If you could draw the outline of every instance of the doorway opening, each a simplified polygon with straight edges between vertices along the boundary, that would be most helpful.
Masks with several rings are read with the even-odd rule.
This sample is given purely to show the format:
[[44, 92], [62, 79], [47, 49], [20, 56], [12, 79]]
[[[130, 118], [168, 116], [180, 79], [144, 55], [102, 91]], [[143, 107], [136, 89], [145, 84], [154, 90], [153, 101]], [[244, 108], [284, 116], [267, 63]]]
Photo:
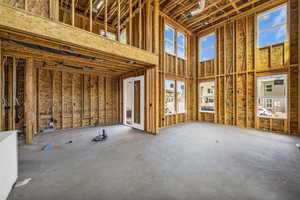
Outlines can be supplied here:
[[137, 76], [139, 77], [135, 77], [124, 79], [123, 82], [123, 92], [124, 90], [123, 97], [124, 106], [123, 109], [123, 123], [126, 125], [137, 129], [144, 130], [144, 76]]

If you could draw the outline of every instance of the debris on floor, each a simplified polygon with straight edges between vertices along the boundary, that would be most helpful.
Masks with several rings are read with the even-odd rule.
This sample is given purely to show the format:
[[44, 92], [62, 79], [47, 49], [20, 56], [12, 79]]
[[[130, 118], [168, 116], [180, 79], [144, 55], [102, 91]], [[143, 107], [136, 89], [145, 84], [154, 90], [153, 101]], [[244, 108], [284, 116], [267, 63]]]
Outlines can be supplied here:
[[67, 144], [72, 144], [74, 142], [71, 140], [66, 143]]
[[300, 143], [297, 143], [296, 146], [299, 150], [300, 148]]
[[32, 179], [33, 178], [27, 178], [22, 181], [17, 182], [15, 185], [15, 187], [19, 187], [27, 185]]
[[94, 142], [96, 142], [105, 141], [107, 138], [108, 137], [105, 131], [105, 129], [102, 130], [102, 135], [100, 130], [97, 131], [97, 133], [98, 135], [91, 140]]
[[46, 151], [50, 148], [54, 146], [54, 145], [50, 143], [51, 144], [47, 144], [43, 146], [41, 150], [44, 151]]

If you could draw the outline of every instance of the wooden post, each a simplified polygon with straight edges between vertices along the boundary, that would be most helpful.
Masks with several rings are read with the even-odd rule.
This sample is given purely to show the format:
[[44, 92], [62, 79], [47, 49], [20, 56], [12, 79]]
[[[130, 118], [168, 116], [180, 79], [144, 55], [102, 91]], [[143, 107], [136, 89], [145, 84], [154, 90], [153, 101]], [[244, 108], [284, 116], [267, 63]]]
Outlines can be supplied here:
[[142, 4], [141, 0], [139, 0], [139, 48], [142, 48]]
[[75, 0], [72, 0], [72, 10], [71, 14], [72, 24], [73, 28], [75, 25]]
[[16, 61], [16, 57], [13, 57], [13, 61], [12, 76], [12, 81], [11, 83], [13, 84], [10, 84], [11, 88], [10, 88], [12, 91], [11, 111], [12, 111], [11, 121], [12, 125], [11, 130], [15, 130], [16, 128], [16, 122], [15, 124], [16, 118], [16, 108], [15, 110], [16, 104], [16, 66], [17, 68], [16, 63], [17, 65]]
[[146, 5], [146, 46], [148, 51], [152, 51], [152, 31], [151, 26], [152, 28], [151, 23], [151, 0], [147, 0]]
[[107, 22], [108, 18], [107, 15], [107, 11], [108, 7], [107, 9], [108, 4], [108, 0], [105, 0], [105, 35], [107, 38], [107, 29], [108, 31]]
[[129, 45], [132, 45], [132, 0], [129, 0]]
[[3, 75], [3, 69], [4, 65], [3, 67], [2, 52], [2, 40], [0, 40], [0, 132], [3, 129], [2, 124], [2, 117], [3, 101], [2, 103], [3, 99], [2, 97], [3, 97], [2, 93], [3, 95], [3, 83], [2, 85], [3, 81], [2, 83], [3, 79], [2, 81]]
[[93, 10], [92, 12], [93, 6], [93, 2], [92, 1], [94, 0], [90, 0], [90, 4], [89, 2], [90, 8], [90, 16], [89, 20], [90, 24], [89, 26], [90, 28], [90, 32], [94, 31], [93, 30], [93, 18], [92, 20], [93, 16]]
[[31, 58], [29, 58], [26, 63], [25, 70], [25, 114], [26, 135], [26, 144], [32, 144], [33, 132], [33, 88], [33, 59]]
[[299, 54], [298, 59], [298, 132], [300, 135], [300, 65], [299, 67], [300, 63], [300, 23], [299, 25], [300, 21], [300, 2], [298, 2], [298, 56]]
[[[28, 0], [24, 0], [24, 8], [27, 12], [28, 8]], [[50, 10], [51, 8], [51, 1], [50, 3]]]
[[120, 25], [121, 27], [120, 23], [121, 15], [121, 11], [120, 4], [121, 6], [120, 1], [121, 0], [118, 0], [118, 41], [121, 41], [120, 37], [121, 33], [121, 28]]
[[154, 53], [158, 55], [159, 53], [159, 11], [160, 13], [159, 8], [160, 1], [158, 0], [154, 0]]

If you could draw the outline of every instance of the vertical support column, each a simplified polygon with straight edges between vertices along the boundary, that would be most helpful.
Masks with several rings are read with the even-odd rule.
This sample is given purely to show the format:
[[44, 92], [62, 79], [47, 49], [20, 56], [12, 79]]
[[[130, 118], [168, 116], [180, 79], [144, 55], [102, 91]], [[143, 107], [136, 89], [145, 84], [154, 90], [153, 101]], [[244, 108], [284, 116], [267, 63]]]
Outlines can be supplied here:
[[142, 2], [143, 1], [139, 0], [139, 48], [142, 48]]
[[129, 0], [129, 45], [132, 45], [132, 0]]
[[160, 1], [158, 0], [154, 0], [154, 24], [153, 22], [154, 26], [154, 53], [158, 55], [159, 53], [159, 7]]
[[146, 42], [146, 48], [148, 51], [152, 51], [152, 33], [151, 18], [152, 20], [151, 15], [151, 0], [145, 0], [147, 1], [146, 4], [146, 39], [147, 37]]
[[34, 113], [33, 106], [33, 58], [29, 58], [26, 63], [25, 70], [25, 114], [26, 134], [26, 144], [32, 144], [33, 132], [33, 117]]
[[121, 15], [120, 0], [118, 0], [118, 41], [121, 41], [120, 37], [121, 33], [121, 27], [120, 23]]
[[107, 12], [108, 7], [107, 9], [108, 5], [108, 0], [105, 0], [105, 35], [107, 38], [107, 19], [108, 21]]
[[72, 0], [72, 7], [71, 5], [72, 9], [71, 16], [72, 21], [71, 21], [73, 28], [75, 25], [75, 0]]
[[89, 26], [90, 28], [90, 32], [94, 31], [93, 30], [93, 18], [92, 20], [93, 16], [93, 10], [92, 12], [93, 7], [93, 2], [94, 1], [90, 0], [89, 7], [90, 12], [89, 10], [90, 16], [89, 20], [90, 24]]
[[300, 100], [300, 23], [299, 25], [300, 21], [300, 2], [298, 2], [298, 132], [300, 135], [300, 102], [299, 104]]
[[[154, 73], [154, 103], [153, 101], [154, 111], [154, 133], [158, 134], [159, 132], [159, 74], [158, 70], [159, 66], [156, 66], [153, 73]], [[159, 24], [160, 10], [159, 12], [160, 1], [158, 0], [154, 0], [154, 53], [157, 55], [159, 55]]]
[[[50, 19], [57, 21], [59, 21], [59, 0], [50, 0], [50, 5], [49, 3], [50, 9]], [[27, 3], [25, 5], [25, 10], [27, 9], [26, 7]], [[26, 3], [27, 0], [25, 0]]]
[[17, 65], [16, 61], [16, 57], [13, 57], [13, 61], [12, 76], [12, 81], [10, 85], [11, 86], [10, 89], [12, 92], [11, 109], [12, 113], [10, 123], [11, 121], [11, 130], [15, 130], [16, 128], [16, 122], [15, 124], [16, 118], [16, 108], [15, 110], [16, 104], [16, 63]]
[[0, 132], [3, 129], [2, 124], [2, 119], [3, 115], [2, 117], [3, 105], [3, 87], [4, 89], [3, 84], [3, 69], [4, 65], [3, 67], [2, 52], [2, 40], [0, 40]]

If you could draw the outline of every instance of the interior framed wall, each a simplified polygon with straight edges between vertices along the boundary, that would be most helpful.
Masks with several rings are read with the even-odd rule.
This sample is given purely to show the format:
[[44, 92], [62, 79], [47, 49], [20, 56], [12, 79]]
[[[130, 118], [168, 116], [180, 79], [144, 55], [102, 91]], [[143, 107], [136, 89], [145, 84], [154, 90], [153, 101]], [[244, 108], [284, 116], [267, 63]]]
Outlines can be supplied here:
[[[217, 25], [209, 29], [201, 31], [197, 35], [198, 39], [203, 36], [212, 32], [216, 32], [216, 54], [215, 59], [203, 62], [199, 62], [198, 58], [196, 58], [197, 66], [197, 82], [208, 80], [214, 80], [216, 84], [216, 113], [199, 113], [197, 119], [200, 121], [224, 124], [270, 131], [292, 134], [299, 134], [298, 109], [299, 104], [298, 85], [299, 70], [298, 57], [298, 35], [299, 25], [298, 21], [299, 3], [297, 0], [290, 0], [285, 2], [279, 2], [259, 8], [254, 12], [239, 16]], [[258, 117], [256, 113], [256, 81], [257, 77], [275, 74], [288, 74], [288, 115], [287, 119], [277, 119]], [[283, 4], [286, 3], [288, 7], [288, 38], [287, 42], [261, 48], [256, 47], [257, 42], [256, 33], [257, 33], [256, 20], [257, 16], [262, 12]], [[198, 41], [194, 47], [198, 51]]]

